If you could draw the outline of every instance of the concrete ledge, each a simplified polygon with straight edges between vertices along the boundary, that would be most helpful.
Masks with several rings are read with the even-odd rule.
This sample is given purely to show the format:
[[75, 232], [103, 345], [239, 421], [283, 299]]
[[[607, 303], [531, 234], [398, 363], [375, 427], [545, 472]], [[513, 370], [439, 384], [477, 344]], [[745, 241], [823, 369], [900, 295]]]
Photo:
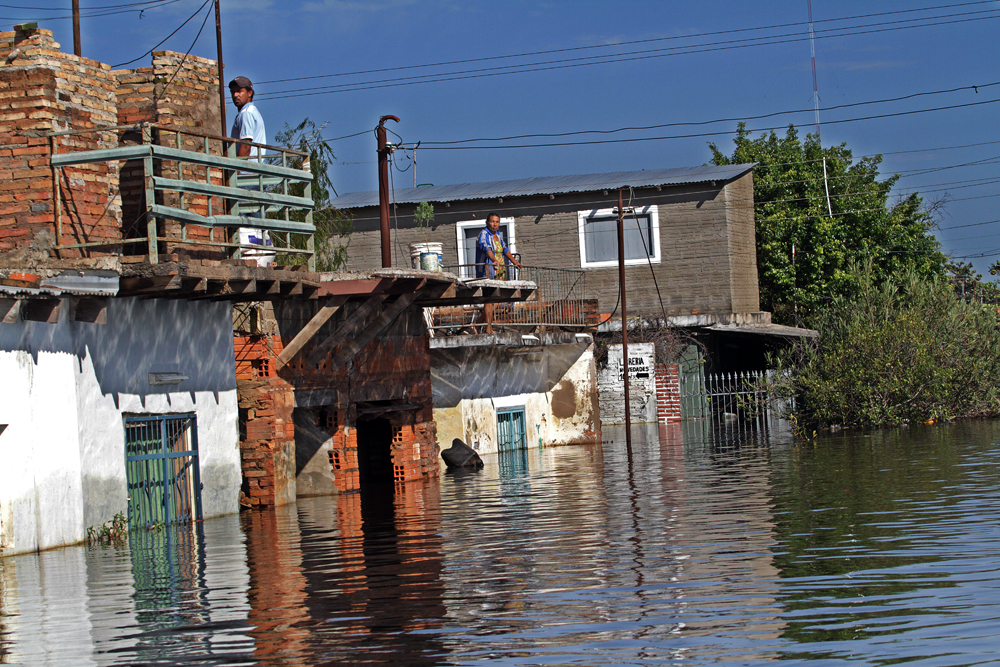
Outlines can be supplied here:
[[476, 334], [430, 338], [430, 349], [441, 349], [475, 347], [525, 347], [555, 345], [580, 344], [589, 345], [593, 339], [589, 334], [566, 332], [550, 332], [546, 333], [528, 334], [510, 333]]

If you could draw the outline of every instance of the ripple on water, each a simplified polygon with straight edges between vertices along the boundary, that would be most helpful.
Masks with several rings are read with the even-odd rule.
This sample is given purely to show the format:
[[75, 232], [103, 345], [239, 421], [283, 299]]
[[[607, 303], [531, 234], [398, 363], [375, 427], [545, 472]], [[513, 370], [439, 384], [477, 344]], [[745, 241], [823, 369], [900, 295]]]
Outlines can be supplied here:
[[798, 446], [778, 438], [712, 432], [702, 425], [662, 431], [627, 450], [619, 439], [599, 447], [547, 448], [508, 458], [491, 457], [479, 473], [444, 473], [438, 480], [335, 498], [307, 498], [287, 507], [206, 521], [199, 534], [177, 529], [133, 538], [128, 548], [71, 548], [0, 560], [0, 664], [60, 665], [191, 664], [463, 664], [484, 661], [518, 664], [760, 663], [787, 659], [874, 664], [920, 660], [923, 664], [960, 665], [996, 663], [1000, 596], [998, 423], [978, 422], [868, 434], [841, 433]]

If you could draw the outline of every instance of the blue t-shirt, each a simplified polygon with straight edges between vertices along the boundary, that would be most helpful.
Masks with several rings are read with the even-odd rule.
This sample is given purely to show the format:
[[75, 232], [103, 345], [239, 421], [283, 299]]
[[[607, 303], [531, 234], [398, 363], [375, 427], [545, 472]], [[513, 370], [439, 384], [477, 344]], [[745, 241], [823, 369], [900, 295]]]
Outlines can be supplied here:
[[[482, 278], [483, 277], [493, 278], [495, 269], [494, 265], [490, 260], [487, 251], [494, 251], [494, 255], [496, 256], [493, 239], [493, 235], [488, 228], [484, 227], [478, 237], [476, 245], [476, 277]], [[503, 238], [498, 232], [495, 237], [499, 240], [502, 247], [502, 254], [496, 258], [502, 262], [506, 261], [504, 257], [508, 250], [508, 247]]]

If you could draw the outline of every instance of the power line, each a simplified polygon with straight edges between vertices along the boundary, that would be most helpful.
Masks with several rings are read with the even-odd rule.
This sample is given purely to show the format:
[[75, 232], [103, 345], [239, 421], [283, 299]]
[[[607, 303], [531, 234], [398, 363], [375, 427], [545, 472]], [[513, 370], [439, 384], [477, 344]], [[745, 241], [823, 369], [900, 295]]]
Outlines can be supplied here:
[[[664, 37], [613, 43], [564, 48], [494, 56], [481, 57], [415, 65], [400, 66], [350, 72], [296, 77], [264, 81], [259, 84], [278, 83], [369, 74], [473, 63], [560, 53], [575, 52], [597, 49], [603, 49], [642, 44], [655, 43], [684, 39], [722, 35], [792, 27], [805, 25], [804, 21], [788, 23], [701, 33], [694, 35], [685, 35]], [[926, 11], [932, 11], [978, 5], [991, 4], [992, 0], [980, 0], [976, 1], [934, 6], [930, 7], [911, 9], [818, 20], [813, 23], [826, 23]]]
[[[809, 36], [781, 35], [783, 36], [740, 40], [755, 42], [750, 44], [715, 43], [690, 47], [672, 47], [651, 52], [646, 51], [513, 65], [397, 78], [310, 88], [290, 89], [263, 95], [261, 99], [281, 99], [409, 85], [432, 83], [572, 68], [585, 66], [659, 58], [670, 56], [721, 51], [759, 46], [791, 43], [806, 40]], [[821, 39], [861, 35], [1000, 18], [996, 10], [982, 10], [973, 14], [988, 13], [993, 15], [988, 16], [875, 29], [817, 36]], [[889, 22], [871, 25], [889, 25], [930, 19], [926, 18]], [[947, 16], [967, 16], [967, 13]], [[829, 30], [849, 30], [847, 28]]]
[[[80, 16], [84, 18], [91, 18], [109, 16], [131, 13], [141, 13], [148, 10], [155, 9], [182, 1], [183, 0], [157, 0], [152, 6], [146, 7], [139, 6], [147, 3], [137, 3], [134, 5], [122, 5], [122, 8], [118, 9], [95, 10], [91, 9], [81, 11]], [[56, 21], [73, 19], [73, 14], [67, 15], [43, 17], [0, 17], [0, 21], [7, 21], [15, 23]], [[6, 23], [2, 25], [10, 25], [10, 23]], [[64, 7], [62, 11], [66, 11]]]
[[[796, 109], [752, 116], [724, 118], [705, 121], [690, 121], [643, 126], [625, 127], [608, 130], [584, 130], [556, 133], [542, 133], [515, 135], [504, 137], [467, 139], [448, 141], [423, 141], [421, 145], [452, 145], [488, 141], [497, 142], [517, 139], [561, 137], [588, 134], [611, 134], [627, 131], [637, 131], [686, 126], [701, 126], [725, 122], [738, 122], [763, 119], [776, 116], [797, 114], [812, 111], [812, 109]], [[834, 110], [868, 105], [902, 101], [919, 97], [974, 90], [978, 93], [978, 88], [986, 88], [1000, 85], [1000, 81], [979, 85], [971, 85], [948, 89], [915, 93], [898, 97], [873, 100], [837, 105], [819, 109], [825, 112]]]
[[[454, 146], [426, 145], [430, 142], [424, 142], [421, 147], [430, 150], [482, 150], [534, 148], [568, 146], [592, 145], [691, 138], [713, 137], [727, 135], [734, 131], [721, 131], [674, 135], [566, 142], [556, 142], [525, 144], [513, 144], [489, 146]], [[921, 113], [926, 113], [972, 107], [996, 103], [1000, 98], [986, 101], [875, 115], [846, 119], [824, 121], [825, 125], [839, 124], [906, 116]], [[784, 129], [788, 126], [775, 126], [750, 129], [747, 133], [770, 131]]]
[[179, 31], [189, 22], [199, 14], [211, 0], [206, 0], [203, 4], [172, 32], [165, 38], [138, 57], [112, 66], [113, 69], [121, 67], [135, 62], [144, 58], [172, 37]]

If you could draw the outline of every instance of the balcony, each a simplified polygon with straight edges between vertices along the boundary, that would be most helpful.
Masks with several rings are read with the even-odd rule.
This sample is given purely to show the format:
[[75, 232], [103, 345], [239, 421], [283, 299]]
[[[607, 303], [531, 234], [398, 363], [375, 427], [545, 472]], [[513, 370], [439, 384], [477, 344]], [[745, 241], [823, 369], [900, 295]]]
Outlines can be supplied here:
[[[509, 283], [528, 282], [535, 284], [536, 289], [526, 301], [517, 302], [426, 308], [429, 327], [438, 336], [507, 332], [531, 333], [558, 330], [579, 331], [596, 328], [599, 323], [598, 300], [586, 298], [585, 271], [534, 267], [517, 268], [507, 265]], [[475, 275], [475, 267], [471, 265], [443, 266], [444, 270], [462, 276]], [[463, 281], [470, 286], [476, 285], [477, 279], [469, 278]], [[496, 281], [481, 279], [490, 284]]]
[[[87, 252], [91, 249], [110, 249], [111, 253], [146, 254], [153, 265], [175, 249], [212, 254], [220, 258], [237, 259], [264, 251], [277, 257], [293, 257], [315, 271], [313, 209], [308, 153], [251, 143], [252, 152], [264, 155], [261, 159], [236, 157], [237, 143], [227, 138], [184, 131], [174, 127], [150, 124], [53, 133], [49, 135], [55, 208], [56, 250]], [[89, 238], [71, 223], [74, 233], [68, 244], [63, 229], [63, 197], [73, 197], [72, 182], [65, 172], [72, 167], [100, 167], [118, 174], [122, 216], [120, 233], [114, 237]], [[76, 136], [90, 133], [115, 137], [116, 147], [93, 150], [72, 150]], [[260, 245], [241, 241], [240, 228], [252, 228], [262, 235]], [[122, 250], [125, 246], [139, 247], [131, 253]]]

